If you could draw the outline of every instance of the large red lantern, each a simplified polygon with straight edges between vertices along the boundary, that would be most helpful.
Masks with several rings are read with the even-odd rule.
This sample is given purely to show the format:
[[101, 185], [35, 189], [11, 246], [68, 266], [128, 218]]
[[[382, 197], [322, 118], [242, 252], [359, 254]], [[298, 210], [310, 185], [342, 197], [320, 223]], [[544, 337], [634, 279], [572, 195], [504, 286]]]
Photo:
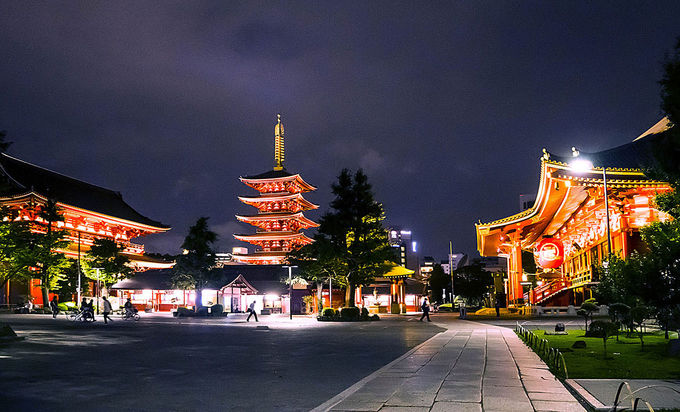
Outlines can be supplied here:
[[564, 260], [564, 248], [562, 243], [559, 239], [551, 238], [545, 238], [536, 247], [536, 253], [538, 257], [538, 265], [545, 269], [552, 269], [560, 267]]

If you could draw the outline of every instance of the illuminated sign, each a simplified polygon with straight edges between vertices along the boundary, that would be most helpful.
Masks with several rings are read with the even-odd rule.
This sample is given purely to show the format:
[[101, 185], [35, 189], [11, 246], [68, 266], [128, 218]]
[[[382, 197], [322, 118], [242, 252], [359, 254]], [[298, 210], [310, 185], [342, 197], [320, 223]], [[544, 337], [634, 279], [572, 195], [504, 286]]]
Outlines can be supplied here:
[[536, 246], [536, 253], [538, 257], [538, 265], [545, 269], [550, 269], [557, 268], [564, 262], [564, 248], [562, 243], [559, 239], [551, 238], [545, 238]]

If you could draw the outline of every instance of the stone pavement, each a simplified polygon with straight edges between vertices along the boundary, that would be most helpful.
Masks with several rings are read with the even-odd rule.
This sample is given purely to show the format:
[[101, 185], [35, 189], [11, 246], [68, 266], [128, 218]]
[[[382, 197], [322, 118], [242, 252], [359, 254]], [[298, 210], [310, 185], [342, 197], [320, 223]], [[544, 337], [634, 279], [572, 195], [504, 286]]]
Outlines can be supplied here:
[[552, 373], [536, 354], [532, 351], [509, 329], [471, 322], [458, 321], [444, 325], [448, 330], [435, 336], [318, 407], [313, 411], [459, 411], [463, 412], [520, 411], [586, 411], [581, 405]]

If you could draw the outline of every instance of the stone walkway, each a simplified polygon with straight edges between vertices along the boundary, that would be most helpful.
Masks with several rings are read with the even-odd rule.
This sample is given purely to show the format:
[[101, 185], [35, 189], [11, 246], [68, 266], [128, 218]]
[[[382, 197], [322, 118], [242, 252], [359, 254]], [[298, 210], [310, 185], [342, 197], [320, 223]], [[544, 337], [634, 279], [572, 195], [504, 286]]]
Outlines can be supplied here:
[[544, 363], [509, 329], [469, 322], [459, 321], [440, 326], [449, 328], [446, 332], [437, 335], [317, 408], [314, 411], [457, 411], [463, 412], [520, 411], [586, 411], [559, 380], [555, 379]]

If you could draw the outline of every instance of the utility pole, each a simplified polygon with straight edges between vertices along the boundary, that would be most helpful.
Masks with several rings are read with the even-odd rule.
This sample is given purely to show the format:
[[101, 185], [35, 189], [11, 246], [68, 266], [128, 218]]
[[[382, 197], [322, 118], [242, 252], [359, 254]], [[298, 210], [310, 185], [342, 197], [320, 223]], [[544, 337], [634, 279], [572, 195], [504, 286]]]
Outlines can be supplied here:
[[95, 313], [99, 314], [99, 297], [101, 289], [100, 286], [100, 270], [103, 268], [93, 268], [96, 270], [97, 278], [97, 291], [96, 295], [97, 299], [97, 312]]
[[449, 244], [450, 248], [449, 255], [449, 268], [451, 279], [451, 298], [452, 310], [454, 306], [454, 275], [453, 260], [452, 245], [452, 241], [450, 241]]
[[77, 304], [80, 305], [81, 299], [81, 262], [80, 264], [81, 256], [81, 234], [79, 230], [78, 233], [78, 250], [77, 269], [78, 273], [77, 294]]

